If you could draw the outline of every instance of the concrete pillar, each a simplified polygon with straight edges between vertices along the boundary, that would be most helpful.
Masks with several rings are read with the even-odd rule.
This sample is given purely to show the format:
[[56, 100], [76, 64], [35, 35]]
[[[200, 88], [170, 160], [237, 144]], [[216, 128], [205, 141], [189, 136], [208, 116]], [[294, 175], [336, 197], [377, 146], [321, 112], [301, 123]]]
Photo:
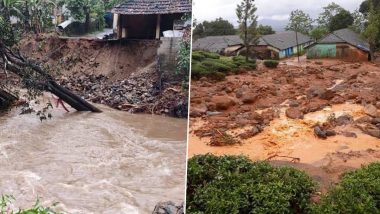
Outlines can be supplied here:
[[156, 39], [160, 39], [160, 28], [161, 20], [161, 16], [159, 13], [157, 16], [156, 32]]

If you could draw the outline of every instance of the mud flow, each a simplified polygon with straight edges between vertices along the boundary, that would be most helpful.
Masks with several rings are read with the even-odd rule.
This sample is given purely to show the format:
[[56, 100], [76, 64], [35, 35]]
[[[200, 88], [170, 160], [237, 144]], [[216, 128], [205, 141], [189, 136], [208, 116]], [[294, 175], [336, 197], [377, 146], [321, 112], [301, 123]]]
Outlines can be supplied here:
[[[98, 106], [104, 112], [99, 114], [89, 113], [80, 113], [70, 109], [70, 113], [66, 113], [62, 108], [55, 108], [52, 112], [53, 118], [42, 122], [33, 114], [19, 115], [21, 109], [17, 108], [0, 116], [0, 188], [3, 194], [11, 194], [18, 200], [14, 207], [31, 207], [39, 196], [43, 205], [49, 206], [55, 202], [59, 202], [58, 211], [69, 213], [151, 213], [158, 202], [165, 201], [183, 202], [186, 161], [186, 120], [147, 115], [132, 115], [128, 113], [114, 110], [103, 106]], [[50, 95], [44, 97], [41, 103], [45, 103], [50, 99]]]
[[281, 165], [293, 165], [305, 170], [319, 181], [326, 188], [331, 184], [337, 181], [342, 173], [372, 162], [380, 160], [380, 82], [379, 78], [380, 70], [379, 65], [368, 63], [354, 63], [331, 60], [304, 61], [300, 63], [293, 60], [282, 62], [278, 69], [268, 69], [260, 66], [258, 70], [237, 75], [228, 76], [224, 82], [214, 82], [204, 78], [199, 81], [192, 81], [189, 157], [199, 154], [213, 153], [219, 155], [247, 155], [253, 160], [268, 160]]

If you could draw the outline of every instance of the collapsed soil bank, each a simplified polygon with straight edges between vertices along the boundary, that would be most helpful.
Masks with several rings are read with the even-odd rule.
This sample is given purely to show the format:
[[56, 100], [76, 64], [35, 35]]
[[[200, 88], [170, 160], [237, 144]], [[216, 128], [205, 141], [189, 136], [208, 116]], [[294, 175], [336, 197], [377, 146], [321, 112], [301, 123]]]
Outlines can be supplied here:
[[[166, 115], [176, 117], [187, 117], [187, 91], [183, 90], [182, 83], [172, 79], [161, 79], [158, 71], [157, 60], [157, 51], [161, 41], [94, 41], [71, 39], [63, 40], [51, 34], [47, 34], [25, 38], [19, 44], [22, 53], [38, 61], [43, 62], [46, 67], [50, 70], [63, 85], [74, 91], [84, 98], [92, 102], [104, 104], [116, 109], [136, 113], [144, 113]], [[169, 71], [175, 76], [175, 71]]]
[[[220, 155], [247, 155], [253, 160], [266, 160], [288, 162], [307, 166], [322, 183], [332, 183], [345, 171], [379, 160], [380, 156], [380, 128], [378, 123], [380, 103], [380, 81], [378, 77], [380, 73], [379, 66], [369, 63], [349, 63], [333, 60], [306, 61], [300, 64], [290, 63], [280, 65], [278, 69], [268, 69], [261, 67], [256, 71], [252, 71], [244, 74], [228, 76], [225, 81], [213, 82], [207, 79], [192, 82], [191, 101], [191, 110], [189, 146], [189, 157], [199, 154], [210, 153]], [[334, 136], [328, 136], [324, 139], [317, 136], [316, 124], [324, 131], [332, 132]], [[237, 143], [232, 145], [228, 143]]]

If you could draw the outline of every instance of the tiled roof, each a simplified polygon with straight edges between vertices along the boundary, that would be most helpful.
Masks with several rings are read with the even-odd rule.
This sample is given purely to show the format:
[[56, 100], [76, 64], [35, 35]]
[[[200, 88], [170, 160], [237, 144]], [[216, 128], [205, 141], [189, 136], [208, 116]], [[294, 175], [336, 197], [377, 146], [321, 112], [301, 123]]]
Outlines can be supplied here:
[[[274, 34], [268, 35], [266, 35], [262, 37], [265, 42], [274, 47], [280, 50], [282, 50], [293, 47], [297, 46], [296, 33], [297, 32], [291, 31], [286, 31], [284, 32], [278, 32]], [[301, 33], [297, 33], [298, 39], [298, 43], [299, 45], [307, 43], [313, 41], [310, 37], [305, 35]]]
[[[243, 43], [242, 39], [237, 35], [233, 35], [229, 36], [211, 36], [203, 38], [197, 39], [193, 44], [193, 50], [205, 50], [213, 52], [219, 52], [226, 48], [230, 46], [237, 45], [242, 45]], [[281, 32], [271, 35], [267, 35], [260, 37], [258, 45], [262, 46], [269, 45], [280, 50], [283, 50], [297, 45], [295, 32], [291, 31]], [[312, 41], [311, 38], [300, 33], [298, 33], [298, 40], [299, 44], [304, 44]]]
[[192, 5], [190, 0], [126, 0], [125, 2], [120, 4], [116, 6], [112, 9], [112, 13], [121, 14], [131, 15], [152, 14], [164, 14], [181, 13], [192, 12]]
[[329, 34], [325, 37], [313, 44], [313, 45], [318, 44], [328, 44], [343, 43], [347, 43], [352, 45], [360, 49], [367, 51], [369, 51], [369, 45], [365, 40], [360, 37], [360, 35], [351, 30], [347, 28], [339, 30], [333, 32]]

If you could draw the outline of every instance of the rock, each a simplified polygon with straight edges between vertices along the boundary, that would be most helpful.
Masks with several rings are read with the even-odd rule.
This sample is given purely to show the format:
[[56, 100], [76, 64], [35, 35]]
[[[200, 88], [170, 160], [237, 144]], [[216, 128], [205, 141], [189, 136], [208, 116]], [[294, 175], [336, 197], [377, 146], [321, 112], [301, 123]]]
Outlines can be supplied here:
[[178, 206], [174, 203], [170, 201], [171, 202], [164, 202], [158, 203], [155, 207], [154, 212], [153, 210], [152, 214], [184, 214], [184, 204], [182, 204]]
[[287, 114], [285, 115], [289, 118], [294, 119], [302, 119], [304, 118], [304, 114], [303, 113], [300, 109], [301, 108], [294, 107], [290, 107], [292, 108], [288, 108], [285, 113]]
[[342, 132], [341, 134], [346, 137], [353, 138], [357, 138], [357, 134], [352, 132]]
[[378, 128], [373, 127], [371, 126], [372, 127], [367, 127], [363, 129], [363, 132], [369, 135], [380, 139], [380, 129]]
[[319, 86], [312, 86], [314, 87], [310, 87], [307, 91], [306, 89], [306, 95], [308, 99], [310, 99], [314, 97], [321, 97], [322, 94], [326, 93], [326, 89], [323, 88]]
[[354, 121], [352, 116], [347, 114], [343, 115], [335, 119], [335, 121], [337, 124], [337, 126], [341, 126], [346, 125], [353, 122]]
[[365, 116], [361, 117], [354, 122], [360, 124], [365, 123], [371, 123], [372, 119], [372, 118], [368, 116]]
[[325, 132], [327, 137], [334, 136], [338, 135], [337, 134], [336, 131], [332, 130], [326, 130]]
[[314, 127], [314, 132], [317, 137], [323, 139], [327, 139], [327, 135], [325, 131], [318, 125]]
[[212, 96], [211, 102], [215, 104], [216, 111], [217, 110], [227, 110], [231, 107], [235, 105], [236, 105], [236, 103], [231, 97], [227, 96], [214, 96], [213, 98]]
[[380, 117], [376, 118], [373, 118], [371, 122], [374, 126], [375, 125], [380, 124]]
[[379, 109], [380, 109], [380, 101], [378, 102], [376, 102], [376, 108]]
[[364, 108], [364, 112], [368, 115], [374, 117], [378, 117], [379, 115], [377, 108], [374, 105], [370, 104], [368, 106], [367, 104]]
[[191, 108], [190, 116], [193, 117], [200, 117], [205, 114], [206, 114], [207, 110], [208, 110], [206, 105], [197, 105], [199, 106], [195, 106]]
[[257, 94], [251, 93], [247, 93], [243, 94], [243, 95], [241, 99], [244, 104], [251, 104], [255, 102], [257, 100], [258, 96]]
[[300, 105], [298, 101], [294, 100], [292, 100], [289, 102], [289, 106], [292, 107], [299, 107], [299, 105]]
[[336, 94], [334, 91], [330, 90], [325, 90], [321, 95], [320, 93], [320, 97], [321, 99], [330, 100], [334, 98]]

